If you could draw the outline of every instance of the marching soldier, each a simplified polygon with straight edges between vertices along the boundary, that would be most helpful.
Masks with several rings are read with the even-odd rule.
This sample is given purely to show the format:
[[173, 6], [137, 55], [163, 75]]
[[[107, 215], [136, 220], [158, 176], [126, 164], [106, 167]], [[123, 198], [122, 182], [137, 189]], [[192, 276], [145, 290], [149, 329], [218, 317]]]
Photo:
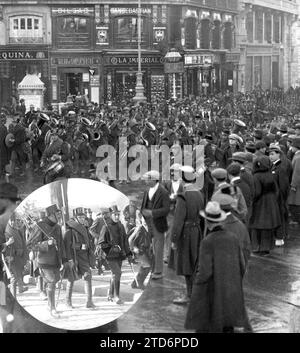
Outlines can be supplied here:
[[66, 306], [73, 309], [72, 302], [72, 295], [74, 282], [80, 278], [83, 278], [85, 282], [85, 288], [87, 296], [86, 308], [96, 308], [92, 300], [92, 275], [91, 268], [95, 267], [94, 247], [87, 225], [86, 216], [82, 208], [77, 208], [75, 211], [75, 216], [66, 223], [68, 229], [67, 230], [64, 236], [64, 242], [66, 251], [66, 255], [69, 264], [66, 276], [68, 280], [67, 284], [66, 301]]
[[112, 276], [110, 282], [110, 287], [108, 293], [108, 301], [115, 301], [116, 304], [122, 304], [123, 302], [120, 298], [120, 283], [121, 275], [122, 261], [128, 258], [128, 261], [132, 262], [132, 257], [124, 227], [119, 220], [120, 211], [118, 210], [117, 206], [113, 206], [109, 209], [111, 213], [111, 217], [102, 228], [99, 241], [103, 250], [106, 254], [108, 263], [111, 270]]
[[46, 288], [48, 301], [48, 308], [52, 317], [59, 318], [58, 312], [56, 311], [55, 296], [55, 290], [57, 282], [61, 279], [60, 273], [63, 269], [66, 259], [65, 249], [62, 236], [61, 226], [58, 224], [60, 211], [55, 204], [46, 208], [46, 217], [37, 223], [35, 229], [30, 236], [27, 242], [27, 246], [31, 247], [35, 251], [37, 251], [37, 262], [42, 278], [46, 284]]

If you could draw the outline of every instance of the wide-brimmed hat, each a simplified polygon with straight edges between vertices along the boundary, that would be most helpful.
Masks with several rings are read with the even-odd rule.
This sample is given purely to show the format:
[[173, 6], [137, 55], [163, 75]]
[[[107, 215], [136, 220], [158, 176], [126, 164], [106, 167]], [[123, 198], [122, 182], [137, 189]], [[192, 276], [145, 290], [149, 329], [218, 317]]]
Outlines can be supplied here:
[[18, 195], [18, 188], [14, 185], [10, 183], [5, 182], [1, 182], [3, 183], [0, 183], [0, 199], [9, 199], [15, 201], [21, 201], [21, 199]]
[[222, 210], [219, 203], [215, 201], [211, 201], [207, 203], [205, 210], [200, 211], [200, 215], [204, 218], [212, 222], [219, 223], [219, 222], [223, 222], [227, 217], [226, 213]]
[[231, 207], [235, 201], [235, 199], [230, 195], [222, 193], [216, 193], [212, 196], [211, 201], [218, 202], [220, 205], [221, 209]]

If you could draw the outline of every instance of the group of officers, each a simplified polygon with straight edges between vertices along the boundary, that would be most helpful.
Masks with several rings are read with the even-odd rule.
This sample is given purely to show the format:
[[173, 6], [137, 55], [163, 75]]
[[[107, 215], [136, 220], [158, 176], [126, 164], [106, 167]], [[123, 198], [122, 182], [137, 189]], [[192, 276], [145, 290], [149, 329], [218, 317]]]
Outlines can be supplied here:
[[[131, 266], [134, 261], [133, 254], [138, 249], [142, 252], [140, 244], [145, 244], [135, 235], [131, 238], [129, 246], [129, 233], [132, 229], [132, 210], [129, 214], [129, 205], [124, 211], [125, 227], [120, 220], [120, 210], [115, 206], [108, 208], [102, 208], [94, 221], [90, 209], [78, 208], [73, 211], [73, 216], [63, 225], [63, 216], [61, 211], [55, 204], [48, 207], [41, 213], [40, 218], [36, 220], [32, 217], [18, 213], [12, 213], [1, 238], [4, 267], [8, 281], [8, 285], [13, 296], [16, 297], [18, 288], [20, 294], [29, 289], [23, 283], [24, 268], [30, 259], [29, 274], [35, 276], [41, 299], [47, 300], [50, 313], [52, 317], [59, 318], [60, 316], [56, 309], [63, 279], [67, 279], [65, 302], [67, 309], [73, 309], [72, 297], [74, 282], [80, 279], [84, 279], [85, 287], [85, 292], [87, 296], [86, 307], [92, 309], [96, 307], [92, 299], [92, 269], [98, 268], [98, 273], [102, 274], [104, 268], [111, 271], [111, 279], [107, 299], [118, 304], [124, 304], [120, 297], [120, 286], [122, 262], [127, 258]], [[132, 288], [142, 288], [143, 284], [135, 278], [132, 283]], [[3, 183], [3, 187], [13, 184]]]

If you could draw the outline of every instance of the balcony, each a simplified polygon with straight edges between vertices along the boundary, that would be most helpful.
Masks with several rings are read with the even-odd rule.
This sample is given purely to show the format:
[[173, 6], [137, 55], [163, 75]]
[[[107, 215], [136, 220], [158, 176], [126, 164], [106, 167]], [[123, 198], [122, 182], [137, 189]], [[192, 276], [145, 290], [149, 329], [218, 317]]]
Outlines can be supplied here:
[[298, 8], [297, 1], [295, 0], [247, 0], [243, 2], [245, 3], [255, 5], [268, 8], [279, 11], [288, 12], [286, 13], [297, 14], [298, 16]]

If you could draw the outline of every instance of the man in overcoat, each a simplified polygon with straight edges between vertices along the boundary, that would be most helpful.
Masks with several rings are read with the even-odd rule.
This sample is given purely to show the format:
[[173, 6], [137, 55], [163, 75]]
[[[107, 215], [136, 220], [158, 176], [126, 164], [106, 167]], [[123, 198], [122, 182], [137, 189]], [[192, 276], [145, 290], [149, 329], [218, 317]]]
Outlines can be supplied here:
[[168, 229], [167, 216], [170, 209], [170, 199], [167, 191], [159, 182], [160, 177], [159, 172], [153, 170], [145, 173], [144, 178], [149, 189], [144, 194], [141, 208], [141, 212], [145, 218], [151, 235], [152, 236], [154, 257], [154, 268], [152, 276], [153, 280], [159, 279], [163, 277], [163, 263], [164, 241], [164, 234]]
[[190, 300], [192, 292], [193, 279], [196, 269], [198, 258], [200, 242], [202, 238], [203, 234], [200, 224], [200, 217], [199, 212], [204, 209], [204, 198], [201, 192], [195, 183], [196, 181], [196, 176], [193, 170], [188, 171], [187, 166], [181, 168], [188, 172], [183, 172], [182, 178], [183, 182], [183, 191], [179, 193], [177, 198], [174, 217], [174, 221], [171, 232], [172, 247], [175, 251], [175, 267], [177, 275], [185, 277], [186, 285], [186, 294], [181, 298], [177, 298], [173, 300], [173, 304], [187, 304]]
[[95, 267], [94, 245], [90, 234], [86, 225], [86, 216], [82, 208], [77, 208], [74, 218], [70, 219], [66, 224], [68, 229], [64, 235], [64, 242], [66, 253], [66, 257], [68, 261], [68, 266], [66, 272], [66, 276], [68, 280], [66, 292], [66, 306], [72, 309], [72, 296], [74, 281], [83, 278], [85, 282], [85, 290], [87, 297], [86, 308], [94, 308], [95, 306], [92, 300], [92, 275], [91, 268]]
[[0, 179], [4, 176], [5, 172], [5, 166], [8, 164], [9, 160], [7, 147], [5, 143], [5, 140], [8, 133], [7, 128], [5, 125], [6, 121], [6, 119], [5, 115], [1, 114], [0, 119]]
[[59, 313], [56, 311], [55, 296], [56, 283], [60, 280], [61, 276], [60, 274], [66, 261], [65, 247], [64, 246], [61, 226], [58, 224], [60, 211], [56, 205], [52, 205], [46, 208], [46, 217], [37, 223], [35, 228], [28, 239], [27, 244], [32, 250], [37, 251], [37, 261], [41, 276], [46, 284], [46, 288], [48, 301], [48, 308], [52, 317], [59, 318]]
[[292, 148], [295, 153], [292, 162], [293, 171], [291, 185], [288, 202], [290, 210], [292, 220], [292, 224], [299, 224], [300, 222], [300, 137], [296, 137], [293, 141], [292, 146]]
[[200, 211], [201, 216], [205, 218], [209, 232], [208, 236], [203, 239], [200, 245], [199, 261], [198, 268], [193, 285], [192, 295], [185, 322], [185, 328], [190, 329], [194, 329], [198, 332], [210, 332], [212, 333], [233, 332], [236, 327], [243, 328], [248, 331], [251, 329], [245, 307], [243, 287], [243, 278], [245, 271], [245, 263], [240, 246], [239, 240], [235, 234], [224, 229], [222, 225], [226, 218], [225, 212], [221, 210], [219, 203], [209, 201], [204, 211]]

